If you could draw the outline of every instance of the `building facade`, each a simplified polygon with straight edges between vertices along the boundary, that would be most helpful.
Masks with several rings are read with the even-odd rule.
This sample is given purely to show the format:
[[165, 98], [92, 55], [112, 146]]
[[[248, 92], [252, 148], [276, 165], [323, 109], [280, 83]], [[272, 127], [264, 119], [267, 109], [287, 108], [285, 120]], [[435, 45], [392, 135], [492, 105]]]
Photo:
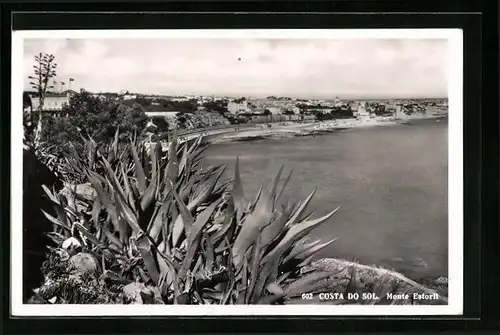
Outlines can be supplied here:
[[[43, 106], [42, 111], [46, 111], [51, 112], [49, 111], [57, 112], [62, 111], [63, 107], [68, 106], [72, 94], [76, 92], [69, 90], [61, 93], [46, 93]], [[39, 97], [35, 95], [31, 95], [30, 97], [33, 111], [34, 110], [38, 109], [40, 104]]]
[[282, 114], [284, 113], [284, 109], [281, 107], [270, 107], [268, 108], [272, 115], [277, 115]]
[[368, 110], [367, 109], [366, 102], [359, 102], [357, 109], [357, 118], [364, 119], [366, 119], [370, 117], [370, 114]]

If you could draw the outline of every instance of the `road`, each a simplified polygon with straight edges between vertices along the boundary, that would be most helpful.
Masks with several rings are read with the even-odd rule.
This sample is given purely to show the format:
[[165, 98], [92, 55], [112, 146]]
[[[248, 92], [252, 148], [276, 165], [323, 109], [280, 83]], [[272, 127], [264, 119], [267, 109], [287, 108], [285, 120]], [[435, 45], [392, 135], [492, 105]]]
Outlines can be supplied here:
[[[178, 135], [180, 139], [186, 140], [190, 140], [199, 137], [202, 133], [204, 137], [205, 136], [211, 136], [221, 134], [232, 133], [236, 132], [239, 128], [238, 126], [234, 126], [234, 127], [219, 129], [208, 130], [206, 129], [201, 129], [191, 132], [187, 134], [180, 134]], [[245, 127], [246, 130], [246, 128], [250, 128], [252, 127]]]

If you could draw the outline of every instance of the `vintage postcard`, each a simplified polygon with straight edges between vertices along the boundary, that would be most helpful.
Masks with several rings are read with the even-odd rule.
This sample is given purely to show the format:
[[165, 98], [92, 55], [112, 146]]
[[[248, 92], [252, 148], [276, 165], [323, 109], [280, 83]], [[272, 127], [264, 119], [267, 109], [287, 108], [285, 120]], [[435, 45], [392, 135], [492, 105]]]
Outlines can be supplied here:
[[132, 30], [14, 31], [12, 50], [12, 167], [12, 182], [11, 307], [15, 316], [242, 315], [458, 315], [463, 313], [463, 192], [462, 31], [455, 29], [356, 29], [348, 30]]

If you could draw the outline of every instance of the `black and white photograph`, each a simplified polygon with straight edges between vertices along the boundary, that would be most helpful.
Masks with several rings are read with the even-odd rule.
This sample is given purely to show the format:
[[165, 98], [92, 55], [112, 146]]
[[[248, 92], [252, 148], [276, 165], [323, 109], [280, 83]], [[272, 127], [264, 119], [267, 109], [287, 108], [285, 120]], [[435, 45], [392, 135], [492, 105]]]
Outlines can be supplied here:
[[455, 29], [234, 30], [102, 30], [14, 31], [12, 37], [12, 167], [12, 176], [11, 253], [12, 315], [460, 315], [463, 311], [462, 33]]

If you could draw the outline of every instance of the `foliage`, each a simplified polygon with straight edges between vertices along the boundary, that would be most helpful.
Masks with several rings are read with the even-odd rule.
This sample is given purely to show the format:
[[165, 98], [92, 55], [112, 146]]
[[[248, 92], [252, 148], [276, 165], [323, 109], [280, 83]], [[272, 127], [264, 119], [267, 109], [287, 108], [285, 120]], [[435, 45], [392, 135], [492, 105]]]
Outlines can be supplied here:
[[265, 99], [270, 100], [287, 101], [291, 101], [292, 99], [288, 97], [279, 97], [273, 96], [269, 96]]
[[34, 57], [36, 63], [33, 65], [34, 71], [34, 75], [28, 77], [30, 81], [29, 83], [33, 89], [35, 89], [37, 93], [39, 101], [39, 105], [36, 111], [31, 110], [29, 117], [25, 118], [25, 139], [32, 143], [35, 148], [38, 147], [41, 138], [42, 128], [42, 114], [46, 92], [54, 87], [49, 84], [50, 80], [56, 76], [56, 71], [57, 65], [55, 62], [55, 55], [40, 53]]
[[164, 132], [169, 130], [169, 124], [166, 118], [164, 117], [159, 116], [155, 116], [151, 118], [153, 122], [157, 127], [157, 131], [160, 132]]
[[218, 100], [217, 101], [209, 102], [205, 102], [203, 105], [207, 110], [208, 111], [218, 112], [220, 115], [225, 116], [228, 112], [227, 107], [227, 103], [226, 101]]
[[69, 303], [88, 304], [125, 303], [130, 303], [122, 291], [120, 286], [100, 278], [93, 273], [86, 273], [82, 275], [76, 273], [69, 261], [69, 254], [64, 250], [54, 250], [54, 252], [48, 255], [47, 260], [42, 264], [42, 269], [45, 279], [44, 283], [36, 292], [29, 302], [38, 302], [43, 303], [50, 302], [56, 304], [65, 304]]
[[270, 110], [269, 109], [265, 109], [263, 113], [263, 115], [271, 115], [272, 114]]
[[100, 173], [104, 171], [98, 160], [104, 155], [108, 160], [112, 166], [116, 166], [120, 158], [126, 158], [120, 156], [128, 145], [128, 142], [123, 140], [118, 129], [113, 137], [112, 142], [108, 141], [98, 143], [91, 139], [87, 139], [79, 132], [80, 141], [76, 142], [69, 142], [65, 145], [51, 144], [48, 142], [42, 142], [39, 147], [35, 152], [39, 160], [53, 172], [60, 180], [70, 184], [81, 184], [86, 182], [85, 170], [91, 169]]
[[158, 101], [162, 110], [169, 111], [175, 111], [183, 113], [194, 113], [197, 109], [197, 100], [181, 101], [174, 101], [166, 99], [159, 99]]
[[336, 119], [335, 118], [335, 116], [333, 114], [329, 113], [323, 113], [320, 111], [317, 112], [319, 113], [315, 113], [315, 119], [319, 121], [323, 121]]
[[147, 116], [139, 105], [135, 104], [128, 106], [117, 102], [96, 97], [86, 91], [82, 91], [71, 96], [68, 106], [64, 107], [59, 117], [54, 117], [46, 122], [51, 125], [45, 129], [43, 140], [53, 145], [63, 146], [70, 142], [78, 143], [83, 146], [82, 135], [86, 138], [90, 137], [94, 138], [97, 142], [104, 142], [108, 139], [113, 137], [117, 130], [120, 129], [120, 141], [131, 139], [134, 133], [140, 134], [145, 128], [148, 120]]
[[23, 120], [24, 134], [25, 138], [29, 139], [33, 138], [35, 126], [33, 117], [34, 115], [31, 99], [28, 92], [23, 92]]
[[[174, 137], [167, 151], [143, 141], [131, 142], [128, 147], [114, 147], [107, 152], [92, 148], [85, 156], [77, 156], [69, 167], [76, 166], [79, 174], [80, 168], [98, 195], [92, 200], [80, 199], [74, 194], [66, 198], [44, 188], [56, 207], [57, 218], [44, 213], [54, 224], [55, 230], [51, 235], [56, 243], [72, 236], [90, 251], [96, 259], [102, 259], [101, 276], [120, 282], [132, 280], [155, 286], [159, 291], [165, 303], [206, 304], [226, 304], [283, 303], [313, 289], [318, 290], [317, 281], [333, 274], [329, 272], [300, 273], [301, 266], [309, 261], [313, 255], [334, 241], [305, 243], [303, 239], [311, 230], [328, 220], [339, 208], [318, 219], [312, 219], [306, 209], [313, 196], [313, 191], [304, 201], [295, 204], [282, 202], [281, 197], [291, 172], [280, 186], [282, 168], [271, 185], [262, 189], [250, 202], [245, 198], [240, 178], [238, 159], [233, 182], [221, 181], [225, 166], [202, 168], [202, 155], [206, 148], [201, 138], [179, 144]], [[95, 142], [89, 140], [85, 147], [96, 148]]]
[[354, 115], [353, 111], [350, 105], [346, 105], [348, 106], [336, 107], [332, 110], [330, 114], [334, 116], [334, 118], [343, 119], [348, 118], [352, 118], [355, 116]]
[[189, 119], [189, 115], [185, 113], [181, 112], [180, 112], [176, 114], [176, 119], [178, 128], [183, 129], [184, 129], [188, 126], [187, 125]]
[[236, 99], [235, 98], [234, 103], [237, 103], [238, 104], [243, 102], [247, 100], [245, 97], [241, 97], [241, 98]]
[[47, 167], [50, 171], [54, 173], [56, 177], [60, 180], [66, 180], [62, 167], [64, 163], [64, 157], [62, 148], [61, 148], [56, 145], [52, 145], [46, 142], [42, 142], [34, 153], [37, 157], [39, 161]]
[[147, 98], [140, 96], [135, 99], [135, 102], [146, 108], [152, 106], [152, 99]]

